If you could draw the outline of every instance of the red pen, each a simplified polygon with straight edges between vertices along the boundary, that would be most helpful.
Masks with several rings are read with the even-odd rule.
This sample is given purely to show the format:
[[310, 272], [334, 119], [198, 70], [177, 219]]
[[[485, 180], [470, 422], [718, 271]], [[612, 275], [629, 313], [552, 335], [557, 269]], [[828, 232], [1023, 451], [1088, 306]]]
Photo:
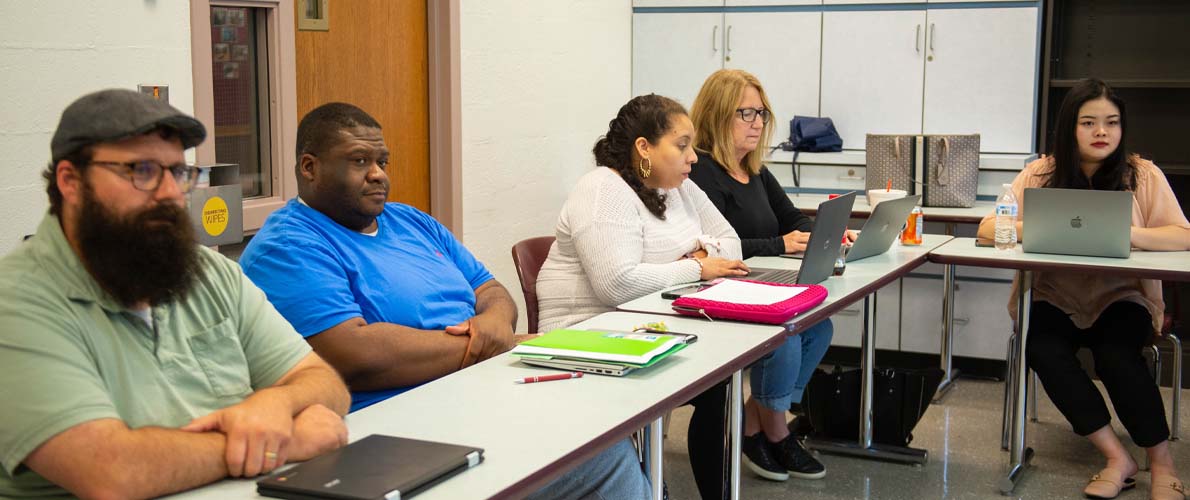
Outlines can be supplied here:
[[514, 380], [514, 383], [519, 384], [527, 384], [531, 383], [551, 381], [572, 379], [575, 378], [581, 378], [583, 374], [580, 372], [571, 372], [568, 373], [527, 377], [520, 379]]

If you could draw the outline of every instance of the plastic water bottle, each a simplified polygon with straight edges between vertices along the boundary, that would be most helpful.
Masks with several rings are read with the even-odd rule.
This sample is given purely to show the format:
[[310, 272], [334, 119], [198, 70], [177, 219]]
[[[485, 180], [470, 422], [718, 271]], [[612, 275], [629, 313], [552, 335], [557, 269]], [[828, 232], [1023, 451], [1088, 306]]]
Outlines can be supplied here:
[[1017, 236], [1015, 224], [1018, 211], [1018, 204], [1010, 184], [1003, 184], [1003, 191], [997, 201], [995, 212], [996, 216], [995, 223], [995, 249], [1003, 251], [1013, 250], [1016, 246]]

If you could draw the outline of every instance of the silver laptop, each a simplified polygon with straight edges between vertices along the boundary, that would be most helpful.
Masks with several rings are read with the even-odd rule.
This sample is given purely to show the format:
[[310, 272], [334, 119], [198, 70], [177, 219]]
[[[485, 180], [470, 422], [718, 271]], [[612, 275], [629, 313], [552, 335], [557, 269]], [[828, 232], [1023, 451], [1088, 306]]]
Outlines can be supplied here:
[[912, 209], [919, 204], [922, 195], [914, 195], [878, 203], [861, 230], [859, 236], [847, 253], [846, 262], [852, 262], [875, 255], [883, 254], [892, 246], [893, 242], [900, 234]]
[[1024, 252], [1123, 258], [1129, 257], [1131, 246], [1130, 242], [1132, 205], [1132, 193], [1127, 191], [1107, 191], [1079, 189], [1029, 188], [1024, 190], [1024, 206], [1022, 243]]
[[750, 274], [745, 279], [787, 284], [818, 284], [833, 275], [834, 263], [838, 255], [841, 242], [851, 215], [856, 193], [851, 192], [823, 202], [819, 206], [811, 230], [811, 234], [804, 257], [798, 270], [762, 268], [753, 267]]

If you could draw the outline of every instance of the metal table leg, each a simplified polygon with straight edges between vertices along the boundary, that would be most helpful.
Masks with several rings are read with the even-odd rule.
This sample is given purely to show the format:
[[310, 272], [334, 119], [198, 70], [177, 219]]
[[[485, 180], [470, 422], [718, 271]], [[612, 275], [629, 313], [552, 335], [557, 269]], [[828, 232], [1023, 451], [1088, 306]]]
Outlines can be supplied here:
[[1016, 348], [1017, 352], [1013, 368], [1015, 381], [1014, 387], [1015, 391], [1012, 412], [1012, 433], [1009, 451], [1011, 463], [1007, 474], [1000, 482], [1000, 489], [1003, 494], [1011, 494], [1029, 466], [1033, 455], [1033, 449], [1025, 447], [1027, 404], [1027, 375], [1026, 348], [1028, 341], [1028, 333], [1032, 293], [1031, 291], [1033, 275], [1032, 271], [1020, 271], [1017, 304], [1018, 317], [1017, 324], [1018, 331]]
[[952, 368], [954, 319], [953, 313], [954, 307], [955, 265], [949, 264], [944, 266], [943, 283], [942, 326], [940, 351], [941, 367], [944, 372], [944, 378], [940, 383], [934, 397], [933, 402], [937, 403], [941, 401], [957, 380], [958, 372]]
[[730, 409], [729, 413], [730, 453], [729, 465], [730, 469], [730, 499], [735, 500], [740, 499], [741, 447], [741, 437], [743, 421], [742, 372], [738, 370], [732, 374], [729, 398]]
[[861, 338], [861, 370], [863, 370], [861, 382], [861, 403], [859, 423], [859, 439], [855, 441], [845, 441], [822, 439], [806, 440], [807, 447], [825, 452], [905, 463], [922, 464], [928, 461], [928, 452], [922, 449], [876, 444], [872, 444], [872, 408], [874, 373], [874, 362], [877, 302], [875, 293], [867, 295], [864, 300], [864, 313], [863, 330]]
[[662, 500], [664, 496], [663, 455], [663, 418], [658, 418], [649, 424], [648, 440], [649, 444], [649, 477], [652, 488], [652, 496], [654, 500]]
[[1182, 361], [1183, 353], [1181, 341], [1176, 335], [1169, 333], [1164, 337], [1173, 344], [1174, 368], [1172, 383], [1173, 393], [1170, 424], [1171, 428], [1170, 441], [1175, 441], [1179, 439], [1180, 417], [1180, 401], [1182, 382]]

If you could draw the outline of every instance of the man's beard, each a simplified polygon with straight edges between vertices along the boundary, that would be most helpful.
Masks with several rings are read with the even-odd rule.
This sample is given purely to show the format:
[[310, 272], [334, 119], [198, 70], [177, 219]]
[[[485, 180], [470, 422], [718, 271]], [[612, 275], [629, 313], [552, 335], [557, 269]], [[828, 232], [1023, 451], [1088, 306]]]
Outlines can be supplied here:
[[185, 208], [166, 203], [122, 217], [113, 213], [96, 199], [90, 186], [84, 186], [78, 231], [82, 260], [90, 274], [103, 289], [126, 307], [145, 302], [151, 305], [158, 305], [184, 297], [201, 273], [195, 233]]

